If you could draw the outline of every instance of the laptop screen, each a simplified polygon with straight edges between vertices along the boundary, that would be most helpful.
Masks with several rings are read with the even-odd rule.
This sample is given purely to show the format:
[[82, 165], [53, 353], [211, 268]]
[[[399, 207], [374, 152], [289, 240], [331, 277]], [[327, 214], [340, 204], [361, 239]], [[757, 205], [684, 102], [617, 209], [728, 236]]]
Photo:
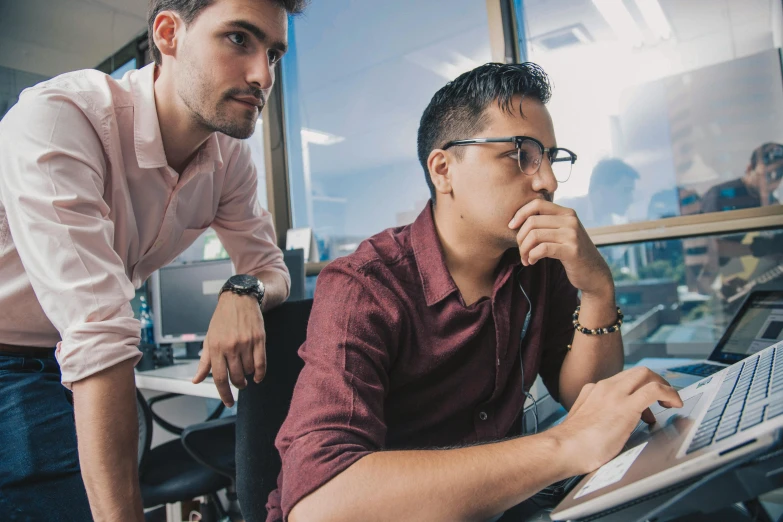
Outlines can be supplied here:
[[783, 339], [783, 291], [755, 291], [750, 294], [737, 313], [712, 354], [709, 360], [730, 364], [762, 350], [767, 347]]

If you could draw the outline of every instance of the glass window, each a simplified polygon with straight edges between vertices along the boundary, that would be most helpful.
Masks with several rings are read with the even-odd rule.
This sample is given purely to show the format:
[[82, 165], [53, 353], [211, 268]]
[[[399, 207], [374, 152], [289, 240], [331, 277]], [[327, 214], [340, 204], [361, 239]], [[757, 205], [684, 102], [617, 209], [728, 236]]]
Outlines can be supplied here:
[[616, 298], [626, 317], [622, 330], [625, 346], [627, 363], [633, 363], [644, 357], [682, 357], [703, 358], [709, 355], [743, 300], [753, 289], [783, 289], [783, 229], [659, 241], [599, 248], [612, 269], [616, 287]]
[[488, 18], [485, 2], [470, 0], [395, 1], [373, 0], [362, 1], [336, 0], [311, 4], [306, 15], [292, 19], [289, 31], [290, 50], [282, 62], [293, 227], [313, 227], [322, 259], [331, 259], [352, 252], [361, 240], [389, 227], [411, 223], [429, 199], [429, 192], [416, 153], [416, 138], [419, 120], [432, 95], [449, 80], [491, 59]]
[[133, 58], [113, 71], [110, 76], [116, 79], [121, 79], [126, 72], [133, 70], [137, 68], [136, 64], [136, 60], [137, 59]]
[[35, 85], [50, 78], [44, 76], [15, 69], [0, 66], [0, 120], [18, 100], [20, 94], [24, 89]]
[[783, 168], [783, 91], [780, 54], [781, 26], [780, 1], [769, 0], [521, 0], [527, 58], [541, 65], [553, 80], [554, 92], [549, 108], [555, 124], [559, 144], [576, 152], [579, 158], [569, 181], [559, 187], [556, 202], [574, 208], [587, 227], [658, 219], [664, 217], [780, 204]]

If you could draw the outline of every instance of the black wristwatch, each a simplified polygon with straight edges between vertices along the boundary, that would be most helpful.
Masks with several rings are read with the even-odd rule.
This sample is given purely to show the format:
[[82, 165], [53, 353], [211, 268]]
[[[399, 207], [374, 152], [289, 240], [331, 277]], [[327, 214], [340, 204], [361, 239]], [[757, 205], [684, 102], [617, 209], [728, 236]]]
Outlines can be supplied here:
[[259, 305], [263, 311], [263, 301], [265, 293], [265, 288], [263, 282], [253, 276], [241, 274], [232, 276], [228, 279], [221, 289], [219, 295], [226, 291], [230, 291], [235, 294], [240, 295], [250, 295], [255, 297]]

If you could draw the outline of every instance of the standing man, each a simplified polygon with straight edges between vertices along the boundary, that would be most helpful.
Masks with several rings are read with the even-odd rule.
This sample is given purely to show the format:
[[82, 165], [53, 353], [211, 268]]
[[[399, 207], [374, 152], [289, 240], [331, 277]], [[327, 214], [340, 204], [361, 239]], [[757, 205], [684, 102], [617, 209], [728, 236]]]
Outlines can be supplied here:
[[290, 279], [276, 244], [270, 215], [259, 207], [256, 197], [257, 177], [248, 146], [239, 140], [250, 137], [274, 82], [275, 66], [287, 49], [287, 14], [301, 12], [305, 0], [150, 0], [149, 44], [155, 63], [116, 80], [90, 69], [62, 75], [25, 91], [0, 124], [0, 510], [5, 520], [144, 520], [137, 473], [137, 423], [133, 367], [139, 359], [139, 322], [133, 318], [130, 303], [135, 291], [153, 271], [169, 263], [208, 227], [215, 229], [243, 278], [227, 282], [210, 325], [195, 382], [204, 379], [211, 369], [224, 403], [233, 403], [228, 382], [243, 388], [246, 374], [260, 381], [266, 370], [262, 311], [276, 306], [287, 297]]

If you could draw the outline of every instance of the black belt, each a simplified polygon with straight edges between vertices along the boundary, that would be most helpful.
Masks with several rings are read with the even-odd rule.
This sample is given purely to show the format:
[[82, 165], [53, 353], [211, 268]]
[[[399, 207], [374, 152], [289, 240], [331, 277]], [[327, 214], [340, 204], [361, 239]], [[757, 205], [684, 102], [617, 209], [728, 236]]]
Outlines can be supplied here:
[[0, 353], [4, 353], [24, 356], [37, 357], [49, 357], [54, 356], [55, 348], [46, 348], [25, 346], [11, 345], [0, 343]]

